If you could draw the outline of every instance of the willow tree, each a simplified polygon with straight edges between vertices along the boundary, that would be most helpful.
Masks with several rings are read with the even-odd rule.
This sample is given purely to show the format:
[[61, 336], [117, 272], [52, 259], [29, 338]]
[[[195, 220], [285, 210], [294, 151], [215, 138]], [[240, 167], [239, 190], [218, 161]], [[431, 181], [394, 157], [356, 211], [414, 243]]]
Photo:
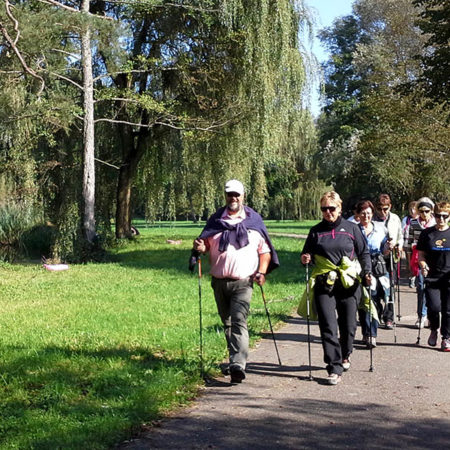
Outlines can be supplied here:
[[[139, 194], [150, 207], [153, 200], [163, 215], [173, 217], [181, 213], [200, 215], [217, 204], [221, 183], [229, 176], [242, 177], [250, 190], [250, 202], [260, 209], [266, 204], [266, 171], [293, 163], [297, 184], [304, 167], [306, 148], [311, 146], [312, 121], [303, 111], [302, 97], [305, 75], [297, 38], [300, 25], [306, 16], [299, 2], [200, 0], [168, 3], [160, 0], [96, 1], [32, 0], [15, 4], [21, 15], [22, 36], [28, 68], [35, 68], [47, 88], [38, 96], [35, 92], [40, 83], [20, 70], [15, 79], [16, 85], [26, 80], [30, 88], [23, 112], [33, 98], [36, 104], [55, 99], [40, 110], [56, 124], [54, 132], [36, 117], [33, 149], [39, 148], [39, 157], [33, 161], [40, 168], [54, 160], [54, 170], [47, 170], [47, 185], [52, 185], [67, 206], [60, 218], [61, 227], [67, 224], [67, 213], [75, 218], [79, 191], [77, 186], [70, 195], [62, 195], [61, 182], [76, 186], [80, 179], [81, 132], [80, 121], [88, 108], [83, 102], [83, 61], [87, 62], [89, 47], [94, 51], [92, 64], [84, 64], [85, 74], [93, 69], [94, 119], [96, 126], [96, 159], [112, 172], [108, 174], [102, 168], [100, 180], [96, 183], [102, 194], [95, 207], [110, 213], [112, 205], [116, 207], [116, 235], [122, 237], [130, 235], [133, 187], [140, 186]], [[90, 29], [92, 43], [85, 45], [81, 55], [80, 39]], [[60, 176], [60, 167], [66, 173], [69, 166], [73, 169], [71, 177]], [[49, 39], [41, 40], [35, 36], [38, 29]], [[47, 203], [48, 212], [61, 211]], [[109, 191], [114, 184], [116, 192], [115, 200]], [[90, 145], [90, 162], [94, 156]], [[41, 124], [45, 131], [39, 135]], [[91, 213], [89, 223], [94, 223]]]
[[[301, 139], [312, 132], [312, 123], [305, 114], [302, 102], [306, 79], [305, 70], [298, 37], [300, 27], [308, 22], [308, 15], [301, 2], [285, 1], [236, 1], [227, 2], [225, 17], [233, 30], [246, 36], [242, 43], [242, 66], [239, 71], [240, 77], [237, 89], [239, 98], [247, 102], [249, 115], [232, 130], [227, 146], [228, 151], [239, 158], [243, 179], [251, 189], [249, 198], [255, 207], [262, 209], [266, 203], [265, 197], [267, 192], [265, 172], [268, 166], [279, 159], [291, 161], [292, 165], [307, 152], [307, 139]], [[235, 168], [230, 168], [226, 176], [230, 176]]]
[[[158, 149], [167, 149], [174, 137], [189, 130], [215, 131], [238, 117], [240, 105], [234, 103], [230, 88], [234, 75], [227, 65], [235, 66], [227, 49], [232, 47], [231, 37], [219, 19], [219, 11], [215, 2], [193, 1], [180, 3], [148, 2], [135, 3], [126, 10], [120, 9], [122, 21], [125, 13], [130, 26], [131, 36], [127, 50], [129, 70], [121, 70], [111, 77], [111, 89], [102, 96], [106, 100], [113, 99], [112, 118], [106, 118], [105, 123], [118, 138], [120, 157], [116, 203], [116, 237], [131, 236], [132, 200], [132, 189], [140, 162], [146, 154], [149, 161]], [[152, 183], [161, 177], [155, 176]], [[166, 155], [165, 161], [169, 162], [170, 158]], [[105, 59], [106, 68], [109, 61]]]
[[[227, 1], [215, 2], [220, 12], [214, 12], [215, 36], [216, 48], [208, 47], [215, 63], [222, 70], [209, 73], [221, 75], [215, 82], [212, 100], [222, 107], [230, 121], [213, 133], [205, 133], [198, 130], [184, 130], [168, 132], [166, 144], [144, 157], [144, 164], [140, 171], [140, 187], [148, 198], [147, 213], [152, 217], [198, 217], [213, 209], [222, 201], [222, 185], [227, 177], [241, 178], [248, 187], [250, 204], [261, 210], [267, 206], [267, 176], [272, 169], [281, 170], [281, 165], [288, 165], [293, 172], [294, 185], [301, 183], [308, 153], [313, 146], [314, 134], [311, 118], [305, 112], [302, 101], [305, 87], [305, 71], [298, 40], [299, 27], [309, 19], [300, 2], [289, 1]], [[205, 86], [197, 84], [196, 93], [207, 99]]]

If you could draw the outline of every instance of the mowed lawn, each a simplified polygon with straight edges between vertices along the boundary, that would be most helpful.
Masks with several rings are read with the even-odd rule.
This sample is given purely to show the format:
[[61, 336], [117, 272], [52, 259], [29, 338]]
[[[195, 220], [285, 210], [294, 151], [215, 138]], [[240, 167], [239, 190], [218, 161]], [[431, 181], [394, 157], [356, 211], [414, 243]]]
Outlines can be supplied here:
[[[141, 234], [136, 240], [110, 252], [107, 262], [97, 264], [71, 265], [69, 270], [61, 272], [48, 272], [38, 264], [0, 264], [0, 448], [40, 449], [59, 448], [107, 448], [135, 434], [143, 424], [149, 424], [171, 409], [192, 399], [202, 381], [199, 368], [199, 294], [197, 273], [191, 274], [187, 268], [192, 242], [203, 226], [184, 222], [173, 226], [166, 223], [150, 227], [138, 224]], [[299, 263], [299, 252], [304, 242], [296, 238], [274, 237], [273, 241], [278, 251], [282, 267], [269, 276], [265, 293], [273, 323], [280, 322], [292, 312], [304, 288], [304, 274]], [[226, 346], [211, 290], [206, 257], [203, 262], [202, 296], [204, 365], [207, 372], [213, 375], [226, 355]], [[254, 289], [249, 325], [252, 341], [259, 338], [269, 329], [259, 288]], [[311, 224], [268, 222], [269, 230], [276, 232], [305, 233]], [[177, 245], [167, 243], [168, 239], [183, 241]]]

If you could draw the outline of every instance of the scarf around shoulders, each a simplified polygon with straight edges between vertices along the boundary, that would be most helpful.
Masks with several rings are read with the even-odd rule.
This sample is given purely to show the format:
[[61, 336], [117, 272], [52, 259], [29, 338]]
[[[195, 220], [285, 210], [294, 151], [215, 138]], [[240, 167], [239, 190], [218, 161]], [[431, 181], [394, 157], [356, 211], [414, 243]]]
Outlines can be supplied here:
[[240, 223], [234, 224], [230, 224], [221, 218], [226, 208], [226, 206], [217, 210], [208, 220], [198, 239], [203, 239], [222, 233], [219, 245], [219, 251], [224, 252], [228, 247], [232, 233], [236, 234], [237, 249], [242, 248], [249, 244], [248, 235], [248, 230], [251, 229], [259, 232], [268, 244], [271, 252], [271, 260], [267, 272], [268, 273], [275, 269], [279, 266], [278, 256], [268, 234], [267, 229], [260, 215], [250, 207], [244, 206], [246, 217]]

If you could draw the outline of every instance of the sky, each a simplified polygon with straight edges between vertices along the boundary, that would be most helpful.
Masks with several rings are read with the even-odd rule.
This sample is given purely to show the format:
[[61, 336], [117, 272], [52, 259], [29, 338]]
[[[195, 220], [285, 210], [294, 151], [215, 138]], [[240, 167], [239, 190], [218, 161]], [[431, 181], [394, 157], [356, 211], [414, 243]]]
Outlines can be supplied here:
[[[305, 3], [314, 11], [316, 18], [316, 31], [331, 25], [334, 19], [338, 17], [347, 15], [351, 13], [353, 0], [305, 0]], [[325, 61], [328, 57], [326, 50], [322, 47], [318, 38], [315, 37], [312, 49], [313, 53], [320, 62]], [[313, 88], [311, 103], [311, 108], [313, 116], [317, 116], [320, 109], [318, 88], [317, 86]]]

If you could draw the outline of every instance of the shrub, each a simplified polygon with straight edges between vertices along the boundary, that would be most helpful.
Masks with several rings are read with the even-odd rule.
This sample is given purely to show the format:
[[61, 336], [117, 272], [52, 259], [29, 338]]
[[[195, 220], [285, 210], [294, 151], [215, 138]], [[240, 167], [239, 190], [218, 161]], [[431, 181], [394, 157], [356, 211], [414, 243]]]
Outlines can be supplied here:
[[35, 258], [40, 258], [43, 256], [50, 259], [52, 255], [51, 250], [56, 238], [56, 230], [54, 226], [49, 224], [38, 224], [25, 231], [22, 240], [28, 257]]
[[24, 233], [33, 226], [35, 222], [33, 208], [23, 204], [18, 203], [14, 204], [10, 204], [5, 204], [0, 206], [0, 260], [12, 262], [22, 255], [24, 254], [25, 248], [23, 240]]

